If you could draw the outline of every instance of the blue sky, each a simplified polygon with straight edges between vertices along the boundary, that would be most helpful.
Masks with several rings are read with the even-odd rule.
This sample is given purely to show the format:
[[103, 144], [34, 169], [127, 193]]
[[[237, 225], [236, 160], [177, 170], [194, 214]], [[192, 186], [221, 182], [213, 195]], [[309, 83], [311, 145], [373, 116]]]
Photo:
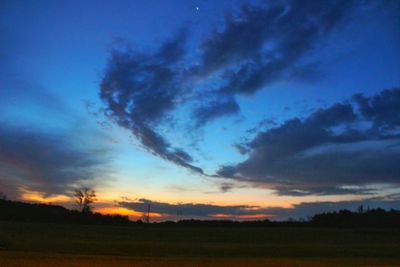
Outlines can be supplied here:
[[[394, 162], [400, 157], [399, 134], [400, 35], [398, 30], [400, 9], [398, 1], [332, 1], [328, 3], [307, 1], [5, 1], [0, 4], [0, 116], [1, 127], [0, 148], [0, 190], [11, 198], [47, 202], [51, 197], [62, 196], [68, 206], [71, 189], [81, 186], [95, 187], [99, 195], [98, 209], [111, 209], [121, 197], [128, 197], [135, 204], [119, 206], [136, 213], [134, 207], [149, 200], [161, 203], [193, 203], [222, 206], [242, 205], [257, 206], [259, 210], [248, 215], [266, 215], [266, 208], [286, 208], [303, 203], [323, 203], [333, 201], [397, 201], [400, 171]], [[247, 215], [236, 209], [227, 209], [233, 217]]]

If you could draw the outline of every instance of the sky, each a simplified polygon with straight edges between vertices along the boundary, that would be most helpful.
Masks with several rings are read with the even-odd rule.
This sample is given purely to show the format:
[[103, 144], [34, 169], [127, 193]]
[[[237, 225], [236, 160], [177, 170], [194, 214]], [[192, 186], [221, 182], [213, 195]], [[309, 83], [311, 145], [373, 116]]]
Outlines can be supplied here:
[[0, 2], [0, 193], [10, 199], [57, 204], [76, 209], [72, 196], [75, 189], [86, 187], [94, 189], [98, 196], [93, 210], [103, 213], [117, 213], [140, 219], [150, 202], [152, 220], [199, 219], [270, 219], [305, 218], [316, 213], [346, 208], [355, 209], [360, 205], [390, 209], [400, 206], [400, 2], [395, 0], [379, 1], [353, 0], [311, 1], [306, 0], [234, 1], [179, 0], [173, 1], [7, 1]]

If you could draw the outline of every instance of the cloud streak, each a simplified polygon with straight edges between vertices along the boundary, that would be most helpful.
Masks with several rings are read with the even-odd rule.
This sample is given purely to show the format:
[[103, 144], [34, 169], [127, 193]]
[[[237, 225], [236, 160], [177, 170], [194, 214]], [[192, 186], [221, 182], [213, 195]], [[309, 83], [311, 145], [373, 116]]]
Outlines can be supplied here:
[[229, 206], [224, 206], [209, 204], [186, 203], [176, 204], [161, 202], [152, 201], [147, 199], [139, 199], [136, 201], [126, 201], [118, 202], [119, 206], [143, 213], [147, 212], [148, 204], [152, 205], [151, 206], [151, 212], [162, 214], [165, 216], [170, 217], [176, 216], [177, 214], [182, 217], [187, 217], [191, 218], [198, 217], [208, 217], [210, 218], [217, 217], [221, 214], [239, 218], [253, 215], [261, 215], [268, 216], [268, 214], [263, 214], [263, 210], [256, 206], [241, 205]]
[[295, 219], [305, 218], [320, 213], [347, 209], [355, 212], [360, 205], [371, 208], [378, 208], [391, 209], [397, 207], [400, 203], [398, 195], [390, 195], [382, 198], [369, 198], [362, 200], [330, 202], [305, 202], [297, 204], [287, 208], [277, 207], [265, 207], [250, 205], [240, 205], [224, 206], [211, 204], [191, 203], [186, 203], [174, 204], [170, 203], [153, 201], [146, 199], [140, 199], [133, 201], [129, 200], [118, 202], [118, 206], [138, 212], [146, 213], [149, 203], [151, 206], [151, 212], [161, 214], [163, 219], [176, 219], [178, 215], [180, 219], [190, 218], [209, 219], [263, 219], [267, 218], [275, 220], [286, 220], [289, 218], [297, 218]]

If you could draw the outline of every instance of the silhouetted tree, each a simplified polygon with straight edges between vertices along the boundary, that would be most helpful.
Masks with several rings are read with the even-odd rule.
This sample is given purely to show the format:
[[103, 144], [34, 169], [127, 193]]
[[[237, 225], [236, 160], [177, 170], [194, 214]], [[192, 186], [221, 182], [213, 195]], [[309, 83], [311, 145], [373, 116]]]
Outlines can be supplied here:
[[91, 213], [91, 208], [92, 210], [91, 204], [95, 201], [97, 200], [95, 191], [92, 189], [87, 188], [84, 188], [80, 189], [76, 189], [74, 194], [75, 200], [78, 206], [79, 210], [83, 213]]

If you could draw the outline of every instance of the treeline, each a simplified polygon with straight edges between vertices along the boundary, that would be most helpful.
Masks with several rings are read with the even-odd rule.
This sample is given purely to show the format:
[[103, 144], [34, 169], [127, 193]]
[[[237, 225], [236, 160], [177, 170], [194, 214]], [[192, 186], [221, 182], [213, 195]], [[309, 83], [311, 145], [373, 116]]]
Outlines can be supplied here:
[[82, 212], [75, 210], [70, 210], [60, 206], [44, 204], [34, 204], [0, 199], [0, 220], [7, 221], [43, 222], [60, 223], [94, 224], [129, 224], [131, 222], [127, 216], [115, 215], [103, 215], [98, 213], [86, 212]]
[[87, 212], [83, 212], [75, 210], [69, 210], [61, 206], [42, 204], [33, 204], [15, 201], [3, 200], [0, 199], [0, 220], [7, 221], [41, 222], [64, 223], [87, 224], [137, 225], [160, 226], [193, 227], [323, 227], [346, 228], [361, 228], [365, 227], [382, 228], [400, 228], [400, 210], [391, 210], [388, 211], [380, 208], [364, 210], [361, 206], [357, 212], [346, 210], [317, 214], [305, 220], [272, 221], [267, 219], [266, 220], [248, 221], [218, 220], [181, 220], [177, 222], [169, 221], [154, 223], [144, 223], [140, 220], [135, 222], [129, 220], [128, 216], [114, 215], [104, 215], [97, 213]]
[[348, 210], [341, 210], [337, 212], [332, 212], [314, 215], [311, 220], [310, 223], [315, 226], [332, 227], [393, 227], [400, 228], [400, 210], [391, 210], [387, 211], [383, 209], [379, 208], [375, 209], [369, 209], [364, 211], [361, 206], [357, 212], [352, 212]]
[[343, 210], [318, 214], [311, 217], [306, 220], [302, 219], [298, 220], [291, 219], [287, 221], [273, 221], [269, 220], [245, 221], [217, 220], [184, 220], [177, 222], [164, 222], [158, 224], [189, 226], [205, 226], [238, 227], [256, 227], [260, 226], [277, 227], [321, 227], [344, 228], [400, 228], [400, 210], [391, 210], [387, 211], [378, 207], [377, 209], [369, 209], [365, 211], [361, 210], [354, 212], [347, 210]]

